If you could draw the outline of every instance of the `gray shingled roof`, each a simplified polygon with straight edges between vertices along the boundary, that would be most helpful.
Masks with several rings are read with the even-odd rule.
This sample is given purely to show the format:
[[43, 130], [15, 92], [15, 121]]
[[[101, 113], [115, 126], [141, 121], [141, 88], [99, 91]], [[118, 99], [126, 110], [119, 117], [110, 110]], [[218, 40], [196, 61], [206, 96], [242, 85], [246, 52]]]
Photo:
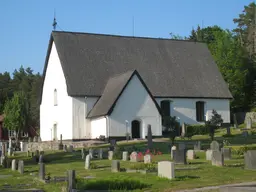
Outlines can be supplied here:
[[122, 94], [129, 82], [135, 74], [138, 77], [142, 84], [148, 92], [156, 106], [160, 114], [161, 112], [159, 106], [152, 95], [144, 82], [139, 74], [136, 70], [132, 71], [129, 71], [125, 73], [117, 75], [109, 79], [106, 85], [102, 95], [98, 101], [96, 103], [93, 108], [89, 113], [87, 117], [90, 118], [108, 115], [110, 115], [118, 99]]
[[45, 68], [46, 70], [49, 53], [51, 49], [51, 42], [55, 42], [58, 53], [66, 79], [68, 95], [73, 96], [101, 96], [108, 80], [111, 76], [131, 70], [137, 70], [153, 95], [157, 97], [214, 98], [233, 98], [209, 51], [206, 44], [202, 43], [177, 40], [150, 38], [117, 36], [96, 34], [64, 32], [52, 32]]

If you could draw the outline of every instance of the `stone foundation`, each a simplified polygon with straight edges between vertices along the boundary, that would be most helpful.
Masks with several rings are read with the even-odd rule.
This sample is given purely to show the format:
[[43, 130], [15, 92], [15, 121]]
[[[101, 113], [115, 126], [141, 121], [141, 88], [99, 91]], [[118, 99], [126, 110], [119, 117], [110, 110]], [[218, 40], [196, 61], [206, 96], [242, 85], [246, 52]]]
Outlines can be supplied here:
[[[41, 151], [54, 150], [58, 150], [60, 142], [51, 141], [48, 141], [44, 142], [29, 142], [28, 145], [28, 150], [30, 151], [34, 151], [38, 150]], [[62, 141], [63, 145], [68, 145], [66, 146], [73, 145], [73, 148], [79, 148], [95, 146], [106, 143], [101, 141], [87, 140], [89, 141]]]

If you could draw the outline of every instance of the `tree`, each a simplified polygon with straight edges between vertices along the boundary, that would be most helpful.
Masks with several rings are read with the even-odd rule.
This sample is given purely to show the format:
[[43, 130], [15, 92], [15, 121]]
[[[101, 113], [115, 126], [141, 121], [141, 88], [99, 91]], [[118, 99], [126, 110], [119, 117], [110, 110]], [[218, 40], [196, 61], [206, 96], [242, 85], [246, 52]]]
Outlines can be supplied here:
[[165, 130], [164, 131], [169, 133], [170, 139], [173, 145], [175, 140], [175, 139], [179, 132], [180, 124], [176, 119], [176, 117], [166, 116], [167, 117], [163, 117], [163, 125], [165, 128]]
[[15, 136], [16, 144], [18, 144], [18, 139], [19, 141], [21, 131], [27, 132], [28, 125], [29, 119], [29, 108], [26, 96], [23, 92], [16, 92], [13, 97], [13, 98], [9, 100], [5, 103], [4, 110], [5, 119], [4, 120], [4, 127], [8, 129], [8, 130], [12, 130], [16, 132]]
[[208, 126], [210, 130], [209, 136], [210, 135], [212, 141], [214, 138], [215, 130], [220, 127], [223, 122], [223, 120], [220, 114], [217, 113], [217, 111], [213, 109], [212, 111], [212, 115], [211, 119], [206, 122], [206, 126]]

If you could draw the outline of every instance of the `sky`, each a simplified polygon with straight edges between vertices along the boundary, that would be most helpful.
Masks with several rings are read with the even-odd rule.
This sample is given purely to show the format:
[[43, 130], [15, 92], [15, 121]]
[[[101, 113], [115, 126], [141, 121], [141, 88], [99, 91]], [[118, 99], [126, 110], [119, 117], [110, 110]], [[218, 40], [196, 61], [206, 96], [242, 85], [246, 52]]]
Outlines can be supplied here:
[[36, 72], [42, 73], [49, 40], [50, 34], [53, 29], [52, 25], [55, 11], [58, 25], [57, 30], [120, 35], [131, 36], [136, 36], [164, 38], [170, 38], [170, 33], [176, 34], [182, 36], [188, 36], [192, 28], [198, 25], [205, 27], [214, 25], [218, 25], [225, 29], [232, 29], [236, 27], [233, 21], [242, 11], [244, 7], [254, 0], [71, 0], [45, 0], [41, 1], [29, 0], [24, 1], [14, 0], [0, 0], [0, 73], [7, 71], [11, 73], [22, 65], [31, 68]]

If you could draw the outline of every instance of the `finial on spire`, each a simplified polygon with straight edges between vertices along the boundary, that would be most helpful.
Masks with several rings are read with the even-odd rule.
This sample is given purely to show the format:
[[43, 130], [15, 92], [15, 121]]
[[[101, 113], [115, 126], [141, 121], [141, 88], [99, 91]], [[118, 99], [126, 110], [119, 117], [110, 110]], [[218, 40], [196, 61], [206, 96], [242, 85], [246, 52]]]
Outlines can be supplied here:
[[55, 13], [55, 9], [54, 11], [54, 18], [52, 26], [53, 26], [53, 29], [55, 32], [57, 24]]

